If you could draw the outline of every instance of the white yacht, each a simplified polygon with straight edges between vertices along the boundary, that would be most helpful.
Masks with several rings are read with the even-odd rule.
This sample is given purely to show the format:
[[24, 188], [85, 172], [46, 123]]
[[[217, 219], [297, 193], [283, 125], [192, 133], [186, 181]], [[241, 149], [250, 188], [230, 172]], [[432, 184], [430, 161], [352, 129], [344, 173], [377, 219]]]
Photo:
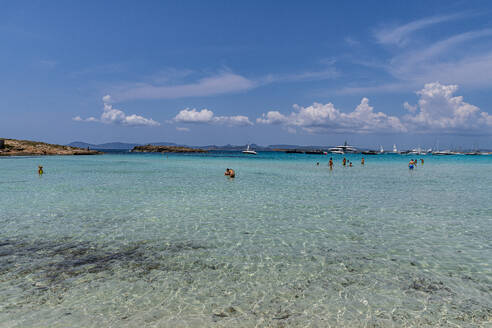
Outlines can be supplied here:
[[344, 145], [342, 145], [335, 147], [330, 148], [327, 150], [331, 153], [337, 154], [354, 153], [359, 153], [359, 152], [355, 147], [348, 145], [346, 141], [345, 141]]
[[427, 153], [426, 151], [422, 150], [423, 149], [419, 146], [418, 148], [413, 148], [409, 153], [409, 154], [418, 155], [426, 155]]
[[246, 150], [243, 150], [242, 153], [246, 154], [257, 155], [257, 152], [251, 149], [250, 150], [250, 145], [247, 145], [247, 146]]

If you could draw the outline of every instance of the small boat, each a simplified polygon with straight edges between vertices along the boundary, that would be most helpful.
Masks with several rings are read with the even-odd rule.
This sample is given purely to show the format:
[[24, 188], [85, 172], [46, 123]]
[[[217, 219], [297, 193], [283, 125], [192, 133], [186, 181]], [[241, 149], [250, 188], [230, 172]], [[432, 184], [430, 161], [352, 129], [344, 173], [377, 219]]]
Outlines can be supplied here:
[[382, 154], [384, 153], [384, 150], [382, 145], [380, 145], [379, 153]]
[[305, 154], [323, 155], [326, 155], [327, 153], [327, 152], [320, 150], [308, 150], [310, 151], [306, 151]]
[[366, 151], [362, 151], [362, 154], [367, 155], [378, 155], [379, 153], [375, 150], [368, 150]]
[[396, 144], [394, 144], [393, 147], [393, 151], [391, 152], [395, 153], [399, 153], [397, 149]]
[[242, 151], [243, 154], [246, 154], [257, 155], [257, 152], [251, 149], [250, 150], [250, 145], [247, 145], [247, 149]]

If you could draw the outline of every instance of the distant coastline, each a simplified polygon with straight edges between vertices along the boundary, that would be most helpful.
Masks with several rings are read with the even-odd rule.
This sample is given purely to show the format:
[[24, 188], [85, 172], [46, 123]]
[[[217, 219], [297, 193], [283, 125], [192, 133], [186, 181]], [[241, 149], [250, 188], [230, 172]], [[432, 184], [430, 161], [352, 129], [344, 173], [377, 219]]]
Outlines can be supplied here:
[[69, 146], [50, 144], [42, 142], [25, 140], [7, 139], [0, 139], [0, 156], [35, 156], [58, 155], [95, 155], [102, 154], [101, 151]]
[[202, 149], [177, 146], [168, 146], [152, 145], [148, 144], [150, 145], [139, 146], [135, 146], [131, 151], [132, 152], [136, 152], [165, 153], [205, 153], [208, 151]]

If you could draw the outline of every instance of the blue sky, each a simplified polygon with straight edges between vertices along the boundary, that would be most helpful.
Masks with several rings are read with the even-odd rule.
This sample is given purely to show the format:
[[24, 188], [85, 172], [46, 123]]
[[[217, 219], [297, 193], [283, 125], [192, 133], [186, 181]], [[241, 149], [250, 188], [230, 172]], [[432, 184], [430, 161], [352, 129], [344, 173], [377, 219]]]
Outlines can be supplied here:
[[97, 143], [116, 141], [131, 142], [165, 141], [197, 145], [234, 143], [336, 145], [346, 140], [357, 145], [375, 148], [380, 144], [388, 148], [396, 142], [401, 148], [416, 146], [492, 147], [492, 3], [485, 1], [353, 1], [349, 2], [185, 1], [87, 1], [73, 2], [51, 1], [0, 1], [0, 136], [66, 143], [76, 140]]

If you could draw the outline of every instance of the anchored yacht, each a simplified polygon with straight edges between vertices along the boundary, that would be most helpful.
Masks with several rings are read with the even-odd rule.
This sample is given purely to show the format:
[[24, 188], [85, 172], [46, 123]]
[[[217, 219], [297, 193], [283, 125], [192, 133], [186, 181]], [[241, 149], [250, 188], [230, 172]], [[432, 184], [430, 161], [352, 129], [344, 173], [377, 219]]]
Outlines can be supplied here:
[[250, 150], [250, 145], [247, 145], [247, 149], [242, 151], [242, 153], [246, 154], [257, 155], [257, 152], [251, 149]]
[[327, 150], [331, 153], [337, 154], [354, 153], [359, 153], [359, 152], [355, 147], [348, 145], [346, 141], [345, 141], [344, 145], [342, 145], [335, 147], [330, 148]]

